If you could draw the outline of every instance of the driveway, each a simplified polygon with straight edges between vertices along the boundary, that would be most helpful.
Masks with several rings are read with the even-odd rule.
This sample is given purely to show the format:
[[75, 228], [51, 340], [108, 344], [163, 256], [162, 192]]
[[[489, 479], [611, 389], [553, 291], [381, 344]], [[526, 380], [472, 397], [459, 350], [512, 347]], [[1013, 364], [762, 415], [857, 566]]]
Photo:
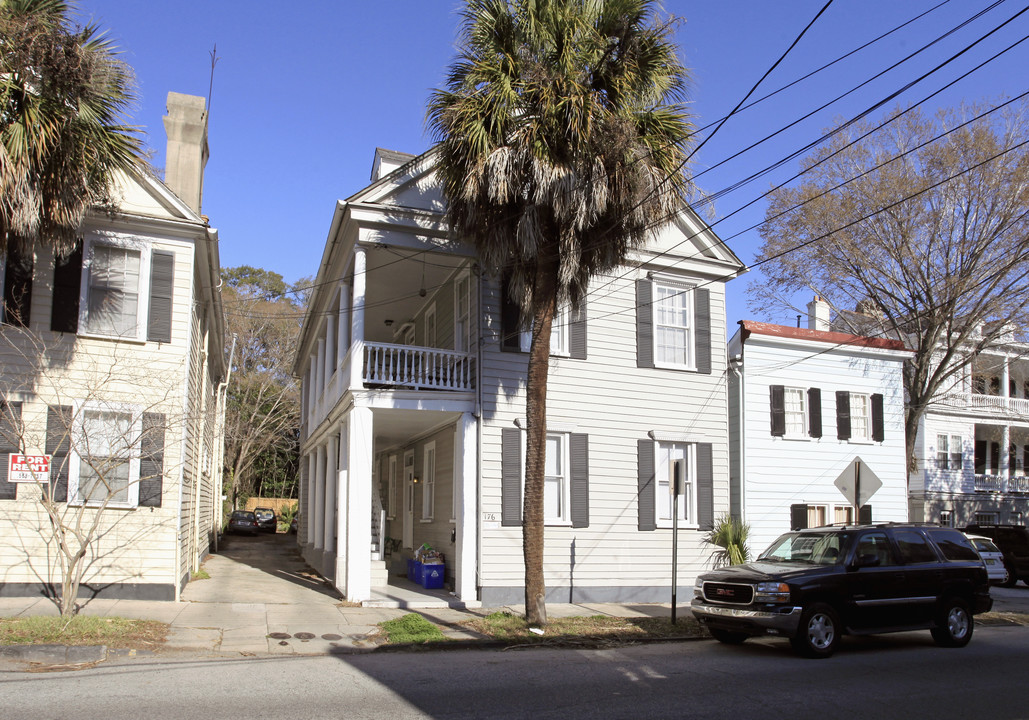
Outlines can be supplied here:
[[207, 556], [202, 565], [211, 578], [189, 582], [181, 595], [185, 602], [206, 603], [326, 604], [333, 605], [341, 599], [340, 594], [302, 560], [296, 544], [296, 535], [263, 533], [255, 536], [226, 535], [220, 540], [218, 553]]

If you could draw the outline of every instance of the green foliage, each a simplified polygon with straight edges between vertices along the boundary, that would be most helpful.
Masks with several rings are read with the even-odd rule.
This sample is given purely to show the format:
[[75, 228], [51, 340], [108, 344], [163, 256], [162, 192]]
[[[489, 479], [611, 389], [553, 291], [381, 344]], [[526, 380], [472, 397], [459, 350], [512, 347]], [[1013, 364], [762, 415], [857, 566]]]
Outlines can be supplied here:
[[418, 614], [411, 613], [398, 618], [380, 623], [378, 625], [387, 633], [389, 644], [396, 644], [438, 642], [446, 639], [438, 627]]
[[745, 564], [750, 558], [750, 552], [747, 543], [749, 532], [749, 525], [734, 517], [726, 515], [719, 518], [714, 527], [705, 539], [707, 543], [718, 546], [720, 550], [715, 553], [714, 560], [716, 566]]
[[166, 623], [149, 620], [133, 620], [116, 617], [102, 617], [82, 615], [68, 616], [37, 616], [14, 618], [0, 618], [0, 646], [32, 644], [92, 645], [100, 644], [121, 648], [151, 648], [163, 642], [169, 629]]
[[278, 521], [279, 529], [283, 531], [288, 531], [291, 523], [293, 519], [299, 511], [298, 503], [291, 503], [291, 504], [280, 507]]

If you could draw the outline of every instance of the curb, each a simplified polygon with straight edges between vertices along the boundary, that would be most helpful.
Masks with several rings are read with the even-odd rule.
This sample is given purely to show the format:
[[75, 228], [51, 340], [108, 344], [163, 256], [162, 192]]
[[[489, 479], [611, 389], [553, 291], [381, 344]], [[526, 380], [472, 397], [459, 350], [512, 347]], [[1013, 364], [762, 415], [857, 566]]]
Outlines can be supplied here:
[[108, 649], [106, 645], [83, 646], [69, 646], [53, 644], [44, 645], [16, 645], [0, 646], [0, 658], [17, 661], [52, 664], [78, 664], [97, 663], [106, 660], [108, 656]]

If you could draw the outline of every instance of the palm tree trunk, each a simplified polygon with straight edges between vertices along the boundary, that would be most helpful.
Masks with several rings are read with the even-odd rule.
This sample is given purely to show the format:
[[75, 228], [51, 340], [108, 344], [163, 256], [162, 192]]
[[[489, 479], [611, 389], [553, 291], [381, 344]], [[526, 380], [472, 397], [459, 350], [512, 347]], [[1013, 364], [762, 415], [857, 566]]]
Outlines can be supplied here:
[[525, 570], [525, 602], [527, 623], [532, 626], [544, 626], [547, 621], [543, 567], [544, 545], [544, 481], [546, 438], [546, 403], [551, 331], [556, 306], [557, 264], [556, 260], [539, 267], [534, 290], [535, 307], [532, 326], [532, 339], [529, 356], [526, 395], [526, 454], [523, 520], [523, 551]]

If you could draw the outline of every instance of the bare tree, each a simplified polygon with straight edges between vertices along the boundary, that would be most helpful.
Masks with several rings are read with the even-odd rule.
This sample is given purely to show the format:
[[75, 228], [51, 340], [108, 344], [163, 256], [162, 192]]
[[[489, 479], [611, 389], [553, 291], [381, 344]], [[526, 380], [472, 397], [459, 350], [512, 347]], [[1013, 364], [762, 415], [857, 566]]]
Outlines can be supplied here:
[[126, 513], [110, 512], [115, 508], [161, 506], [165, 476], [175, 476], [172, 453], [165, 453], [166, 438], [181, 434], [185, 417], [172, 391], [181, 385], [182, 364], [133, 363], [116, 343], [73, 354], [69, 343], [47, 342], [29, 331], [5, 329], [2, 335], [5, 366], [0, 394], [0, 456], [6, 481], [0, 491], [18, 503], [4, 505], [11, 529], [6, 545], [21, 540], [25, 566], [40, 582], [63, 616], [78, 612], [80, 587], [85, 582], [104, 584], [129, 579], [133, 571], [117, 557], [153, 530], [154, 522], [128, 523]]
[[772, 192], [761, 232], [764, 243], [758, 255], [766, 280], [750, 284], [751, 308], [768, 312], [793, 309], [818, 294], [836, 309], [835, 326], [862, 335], [884, 335], [904, 340], [915, 355], [903, 372], [906, 397], [905, 433], [908, 468], [913, 467], [915, 433], [927, 406], [961, 376], [978, 353], [999, 341], [1013, 339], [1012, 328], [1022, 329], [1029, 298], [1029, 133], [1025, 102], [998, 105], [970, 104], [928, 115], [917, 109], [897, 110], [878, 129], [867, 122], [842, 126], [829, 142], [804, 161], [804, 179], [794, 187], [780, 187]]

